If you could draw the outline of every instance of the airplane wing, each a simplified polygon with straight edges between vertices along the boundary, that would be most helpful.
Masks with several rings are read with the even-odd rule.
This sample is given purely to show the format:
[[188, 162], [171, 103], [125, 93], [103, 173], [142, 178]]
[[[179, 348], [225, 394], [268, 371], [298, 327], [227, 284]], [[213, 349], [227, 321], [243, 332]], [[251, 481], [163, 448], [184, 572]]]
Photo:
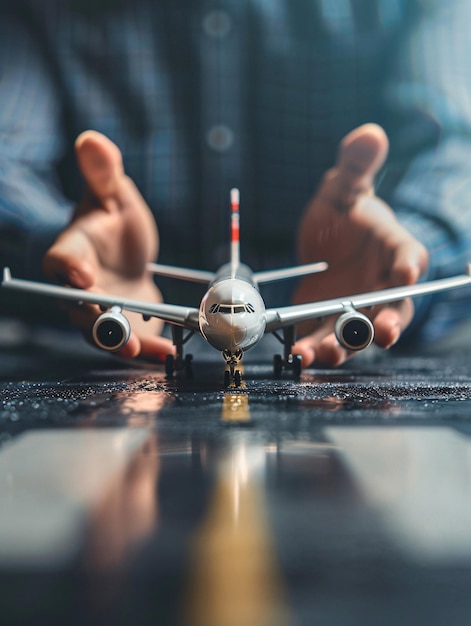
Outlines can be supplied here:
[[27, 292], [74, 302], [95, 304], [106, 309], [116, 306], [124, 310], [158, 318], [166, 322], [186, 327], [191, 330], [199, 332], [198, 316], [199, 312], [197, 308], [160, 303], [151, 303], [105, 294], [96, 293], [85, 290], [54, 285], [32, 281], [12, 278], [9, 268], [4, 268], [2, 286], [4, 288]]
[[267, 320], [266, 333], [273, 332], [285, 326], [294, 325], [307, 320], [319, 318], [329, 315], [340, 314], [351, 308], [356, 309], [366, 308], [382, 304], [386, 304], [399, 301], [409, 297], [414, 297], [426, 295], [471, 285], [471, 264], [468, 264], [467, 273], [448, 278], [425, 282], [407, 286], [397, 287], [361, 294], [317, 302], [289, 306], [276, 309], [270, 309], [266, 311]]
[[317, 262], [294, 267], [271, 270], [255, 272], [253, 275], [253, 281], [257, 284], [292, 278], [324, 271], [329, 268], [327, 262]]
[[162, 276], [195, 282], [208, 284], [214, 280], [215, 273], [208, 271], [198, 270], [154, 263], [147, 263], [147, 270], [154, 274]]

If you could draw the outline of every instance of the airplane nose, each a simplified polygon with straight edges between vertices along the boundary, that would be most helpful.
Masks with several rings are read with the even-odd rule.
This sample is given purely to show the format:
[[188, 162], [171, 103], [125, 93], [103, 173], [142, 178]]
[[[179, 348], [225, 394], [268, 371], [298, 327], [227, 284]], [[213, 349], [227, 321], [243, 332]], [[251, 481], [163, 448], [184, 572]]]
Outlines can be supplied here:
[[231, 327], [231, 332], [232, 344], [235, 346], [239, 346], [244, 340], [247, 334], [247, 329], [245, 325], [240, 325], [233, 321]]
[[217, 314], [212, 319], [212, 324], [204, 323], [202, 326], [200, 318], [200, 326], [202, 333], [211, 345], [217, 349], [222, 350], [228, 349], [233, 350], [244, 348], [244, 344], [247, 334], [247, 329], [242, 320], [236, 319], [234, 315], [221, 314]]
[[232, 349], [237, 349], [243, 345], [247, 332], [246, 326], [238, 316], [234, 315], [221, 315], [221, 319], [217, 330], [218, 334], [222, 334], [225, 338], [226, 346], [229, 340]]

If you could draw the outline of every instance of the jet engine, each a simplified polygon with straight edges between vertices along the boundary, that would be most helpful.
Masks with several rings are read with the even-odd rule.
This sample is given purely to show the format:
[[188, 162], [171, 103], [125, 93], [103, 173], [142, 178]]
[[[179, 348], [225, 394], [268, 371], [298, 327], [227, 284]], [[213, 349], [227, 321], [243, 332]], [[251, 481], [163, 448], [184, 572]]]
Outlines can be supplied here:
[[370, 319], [361, 313], [352, 309], [345, 312], [337, 319], [335, 326], [335, 334], [339, 343], [346, 349], [356, 351], [366, 348], [372, 343], [374, 336], [374, 327]]
[[108, 351], [117, 351], [124, 347], [129, 339], [131, 330], [129, 321], [121, 312], [118, 307], [113, 307], [112, 309], [104, 313], [95, 321], [92, 332], [94, 341], [98, 347]]

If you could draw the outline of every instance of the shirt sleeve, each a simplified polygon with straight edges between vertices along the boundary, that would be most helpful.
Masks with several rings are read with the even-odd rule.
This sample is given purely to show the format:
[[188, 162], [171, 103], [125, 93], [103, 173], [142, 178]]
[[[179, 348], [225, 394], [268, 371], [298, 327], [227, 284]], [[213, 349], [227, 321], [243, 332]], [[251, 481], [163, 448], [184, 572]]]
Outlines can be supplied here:
[[[412, 17], [406, 36], [398, 45], [398, 51], [391, 65], [391, 79], [385, 92], [385, 109], [389, 112], [385, 124], [391, 139], [391, 154], [383, 185], [385, 198], [395, 210], [400, 221], [416, 238], [425, 244], [430, 254], [430, 266], [425, 278], [432, 279], [464, 272], [467, 264], [471, 259], [471, 74], [469, 70], [471, 47], [468, 25], [471, 19], [471, 5], [465, 0], [452, 0], [445, 2], [429, 0], [422, 2], [421, 12]], [[468, 316], [471, 292], [465, 289], [438, 296], [433, 296], [416, 302], [416, 316], [408, 335], [423, 341], [433, 341], [443, 336], [445, 332]], [[388, 180], [393, 182], [388, 193]]]
[[54, 80], [54, 71], [48, 66], [46, 53], [35, 38], [34, 24], [29, 24], [24, 9], [3, 9], [0, 24], [0, 183], [0, 263], [11, 267], [16, 274], [36, 278], [40, 276], [41, 259], [45, 251], [69, 220], [73, 203], [63, 195], [56, 173], [56, 168], [65, 151], [65, 142], [62, 129], [63, 114], [59, 89]]

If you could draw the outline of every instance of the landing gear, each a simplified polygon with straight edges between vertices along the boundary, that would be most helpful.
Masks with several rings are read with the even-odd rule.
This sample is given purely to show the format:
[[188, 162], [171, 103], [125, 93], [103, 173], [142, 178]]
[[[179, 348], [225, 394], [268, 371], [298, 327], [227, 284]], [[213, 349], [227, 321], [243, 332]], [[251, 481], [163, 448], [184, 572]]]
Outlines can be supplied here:
[[242, 381], [241, 374], [240, 370], [236, 370], [234, 374], [234, 383], [236, 387], [240, 387]]
[[302, 370], [302, 359], [301, 355], [295, 354], [296, 355], [292, 355], [291, 368], [292, 366], [293, 373], [293, 377], [297, 380], [300, 378]]
[[290, 326], [283, 329], [283, 336], [281, 336], [276, 332], [272, 334], [284, 345], [284, 355], [275, 354], [273, 364], [274, 378], [280, 378], [284, 368], [292, 371], [294, 380], [298, 380], [300, 377], [302, 369], [302, 359], [300, 355], [292, 354], [292, 348], [295, 342], [296, 337], [295, 328], [294, 326]]
[[232, 385], [236, 387], [240, 387], [242, 380], [241, 371], [235, 368], [240, 362], [242, 358], [243, 354], [242, 350], [238, 349], [233, 353], [229, 350], [224, 350], [222, 354], [228, 368], [224, 374], [224, 384], [226, 388]]
[[187, 378], [192, 378], [193, 371], [192, 370], [192, 355], [188, 354], [182, 359], [175, 358], [174, 355], [167, 355], [165, 363], [165, 370], [167, 378], [172, 378], [176, 372], [183, 371]]
[[273, 360], [273, 364], [274, 374], [275, 378], [280, 378], [283, 370], [283, 360], [281, 355], [279, 354], [275, 354]]
[[183, 345], [190, 339], [193, 334], [192, 332], [188, 333], [184, 338], [183, 333], [183, 327], [172, 325], [172, 336], [173, 342], [176, 348], [176, 356], [171, 354], [166, 356], [165, 366], [165, 370], [167, 378], [172, 378], [176, 373], [184, 371], [186, 378], [192, 378], [192, 354], [184, 355]]

